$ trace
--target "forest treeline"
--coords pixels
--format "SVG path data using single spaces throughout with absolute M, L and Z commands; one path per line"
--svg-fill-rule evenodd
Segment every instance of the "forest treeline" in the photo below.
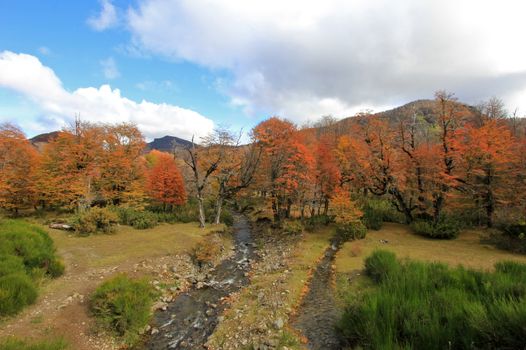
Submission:
M 0 127 L 0 207 L 15 213 L 28 208 L 64 209 L 82 211 L 93 206 L 119 206 L 144 207 L 146 203 L 159 205 L 168 211 L 184 203 L 188 197 L 195 198 L 199 208 L 198 220 L 204 225 L 206 221 L 205 202 L 214 203 L 214 221 L 219 222 L 224 202 L 236 197 L 259 197 L 264 201 L 276 222 L 294 216 L 303 218 L 319 215 L 329 215 L 347 201 L 352 204 L 359 197 L 378 197 L 390 201 L 408 223 L 423 220 L 437 226 L 447 215 L 460 214 L 479 224 L 492 226 L 498 221 L 520 222 L 525 216 L 526 134 L 520 121 L 507 115 L 501 100 L 493 99 L 476 108 L 459 103 L 453 94 L 440 90 L 425 109 L 413 108 L 393 116 L 366 113 L 338 122 L 331 118 L 324 118 L 314 127 L 299 127 L 284 119 L 273 117 L 258 124 L 250 133 L 251 141 L 248 145 L 240 145 L 240 136 L 228 130 L 219 129 L 196 144 L 172 153 L 153 151 L 146 154 L 144 137 L 135 125 L 127 124 L 95 124 L 78 121 L 72 128 L 62 130 L 39 153 L 16 126 L 5 124 Z

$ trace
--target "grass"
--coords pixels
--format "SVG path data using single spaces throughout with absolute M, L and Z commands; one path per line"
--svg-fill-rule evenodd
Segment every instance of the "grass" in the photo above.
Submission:
M 502 260 L 511 260 L 526 263 L 526 256 L 517 255 L 512 253 L 496 249 L 491 246 L 480 244 L 480 236 L 478 232 L 469 230 L 461 232 L 456 240 L 447 241 L 430 239 L 414 234 L 408 226 L 386 222 L 380 231 L 369 230 L 365 239 L 346 243 L 338 253 L 335 263 L 337 273 L 349 273 L 363 268 L 363 259 L 376 249 L 380 248 L 394 252 L 400 258 L 410 258 L 425 261 L 436 261 L 445 263 L 451 266 L 462 265 L 468 267 L 488 270 L 493 269 L 495 263 Z M 384 244 L 379 240 L 389 241 Z
M 452 268 L 440 263 L 420 262 L 406 259 L 400 262 L 391 251 L 377 250 L 365 259 L 365 272 L 374 282 L 374 287 L 354 300 L 348 300 L 339 328 L 349 345 L 370 349 L 443 349 L 447 348 L 460 349 L 474 348 L 487 349 L 502 349 L 523 348 L 526 329 L 526 264 L 514 262 L 503 262 L 497 263 L 493 272 L 474 270 L 461 267 Z
M 231 334 L 236 332 L 239 322 L 242 322 L 244 329 L 250 329 L 257 328 L 262 321 L 269 320 L 274 320 L 279 317 L 286 321 L 300 303 L 302 297 L 306 291 L 305 286 L 310 276 L 311 269 L 315 267 L 319 259 L 327 247 L 335 229 L 331 227 L 325 227 L 315 232 L 306 232 L 294 248 L 288 267 L 289 273 L 285 274 L 281 270 L 254 276 L 251 280 L 251 284 L 241 291 L 239 295 L 233 300 L 230 308 L 225 315 L 224 321 L 219 324 L 209 341 L 212 347 L 223 348 L 225 339 Z M 277 336 L 280 346 L 286 346 L 290 349 L 301 349 L 300 342 L 296 334 L 284 328 Z M 273 301 L 262 305 L 256 296 L 262 291 L 267 291 L 269 295 L 282 300 L 282 305 L 274 305 Z M 244 310 L 242 320 L 236 319 L 236 310 Z M 269 325 L 268 329 L 273 329 L 273 325 Z
M 50 340 L 46 340 L 34 342 L 28 342 L 25 340 L 14 338 L 8 338 L 8 339 L 0 341 L 0 350 L 64 350 L 68 348 L 68 344 L 62 339 Z
M 203 229 L 197 227 L 196 223 L 186 223 L 182 224 L 162 224 L 153 228 L 141 230 L 137 230 L 130 226 L 119 226 L 115 235 L 94 235 L 87 237 L 78 237 L 59 230 L 49 230 L 50 234 L 56 245 L 59 253 L 63 256 L 69 266 L 75 265 L 86 268 L 116 265 L 133 260 L 149 257 L 180 253 L 188 250 L 192 247 L 203 237 L 210 232 L 223 229 L 225 225 L 208 225 Z

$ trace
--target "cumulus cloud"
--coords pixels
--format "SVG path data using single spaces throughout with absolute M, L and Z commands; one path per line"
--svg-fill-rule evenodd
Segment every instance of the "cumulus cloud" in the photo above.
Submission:
M 93 29 L 97 31 L 103 31 L 116 25 L 118 21 L 117 11 L 115 7 L 111 2 L 111 0 L 100 0 L 101 9 L 99 14 L 91 17 L 87 19 L 88 25 Z
M 120 73 L 118 69 L 115 61 L 112 56 L 108 58 L 100 61 L 100 62 L 102 69 L 103 74 L 105 78 L 110 80 L 118 78 L 120 75 Z
M 143 133 L 150 138 L 163 136 L 167 134 L 189 139 L 194 135 L 198 137 L 205 136 L 213 129 L 213 122 L 209 119 L 192 110 L 164 103 L 158 104 L 146 101 L 136 102 L 122 96 L 119 89 L 113 89 L 108 85 L 103 85 L 98 88 L 93 87 L 79 88 L 72 92 L 67 91 L 60 80 L 50 68 L 45 66 L 34 56 L 26 54 L 19 54 L 4 50 L 0 55 L 0 86 L 14 91 L 32 100 L 45 116 L 37 122 L 49 131 L 57 129 L 70 123 L 75 115 L 79 115 L 82 119 L 95 122 L 131 122 L 136 123 Z
M 140 0 L 137 6 L 127 12 L 127 25 L 132 34 L 132 43 L 148 52 L 177 60 L 185 60 L 213 69 L 225 69 L 232 72 L 233 80 L 221 85 L 224 92 L 231 96 L 232 102 L 250 112 L 256 110 L 269 110 L 297 120 L 324 114 L 343 116 L 361 107 L 391 106 L 417 98 L 432 97 L 435 90 L 444 89 L 456 92 L 461 99 L 474 103 L 495 95 L 502 97 L 513 109 L 518 91 L 526 90 L 526 47 L 520 44 L 523 40 L 523 15 L 526 11 L 526 3 L 511 0 L 495 1 L 446 0 L 437 2 L 414 0 L 391 1 L 347 0 L 270 0 L 263 2 L 256 0 L 223 1 L 219 0 Z

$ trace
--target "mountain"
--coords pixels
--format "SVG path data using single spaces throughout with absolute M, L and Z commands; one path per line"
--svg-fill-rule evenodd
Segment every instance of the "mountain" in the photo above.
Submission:
M 29 140 L 33 146 L 37 148 L 40 151 L 42 151 L 43 146 L 50 142 L 50 141 L 56 137 L 57 137 L 60 132 L 58 131 L 54 131 L 52 132 L 40 134 L 30 139 Z
M 192 142 L 178 137 L 168 135 L 161 138 L 156 138 L 152 141 L 148 143 L 145 148 L 145 151 L 153 150 L 153 149 L 167 152 L 171 152 L 175 149 L 173 148 L 180 149 L 192 146 Z M 60 131 L 54 131 L 52 132 L 40 134 L 28 140 L 40 151 L 42 151 L 44 145 L 48 143 L 60 133 Z
M 151 142 L 147 143 L 147 150 L 153 150 L 153 149 L 161 151 L 169 152 L 173 151 L 174 147 L 177 148 L 184 148 L 189 147 L 193 144 L 190 141 L 173 136 L 168 136 L 168 135 L 161 138 L 156 138 Z

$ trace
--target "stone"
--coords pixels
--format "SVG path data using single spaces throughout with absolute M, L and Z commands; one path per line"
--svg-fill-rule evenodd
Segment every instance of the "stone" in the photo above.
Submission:
M 160 332 L 159 331 L 157 328 L 152 328 L 150 334 L 152 335 L 154 335 Z
M 279 318 L 275 320 L 274 324 L 277 329 L 282 329 L 284 326 L 284 322 L 282 318 Z

